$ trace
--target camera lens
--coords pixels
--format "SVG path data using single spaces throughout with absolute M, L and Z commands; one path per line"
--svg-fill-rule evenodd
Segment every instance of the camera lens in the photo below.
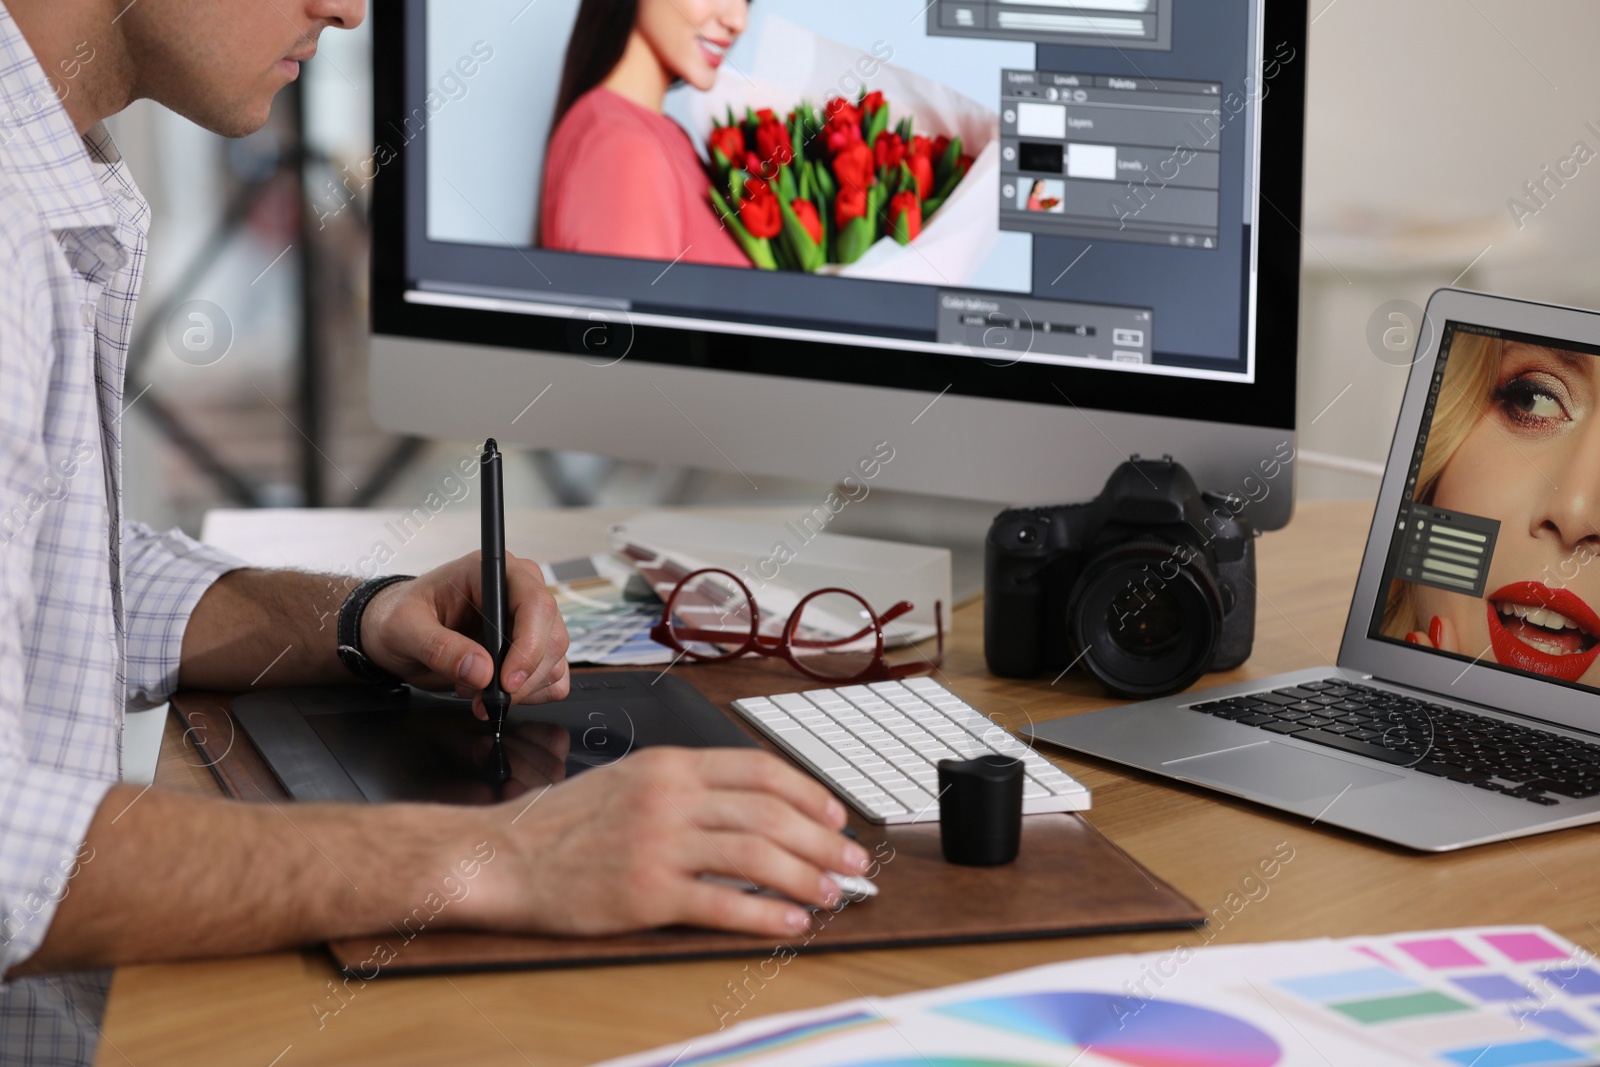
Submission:
M 1196 681 L 1212 663 L 1224 615 L 1216 585 L 1199 555 L 1160 543 L 1134 543 L 1115 547 L 1087 564 L 1068 601 L 1068 632 L 1081 663 L 1114 691 L 1127 696 L 1145 698 L 1175 693 Z

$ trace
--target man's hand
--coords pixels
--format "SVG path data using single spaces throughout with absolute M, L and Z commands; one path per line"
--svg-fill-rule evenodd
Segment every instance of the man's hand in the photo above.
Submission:
M 681 923 L 783 938 L 804 930 L 811 920 L 805 908 L 705 881 L 701 873 L 715 873 L 769 887 L 802 904 L 836 906 L 841 894 L 828 872 L 860 875 L 870 868 L 868 852 L 839 833 L 846 821 L 845 809 L 825 788 L 773 755 L 761 751 L 652 748 L 585 773 L 568 782 L 483 811 L 488 839 L 496 851 L 470 896 L 471 926 L 591 937 Z
M 482 632 L 481 554 L 475 552 L 411 580 L 383 589 L 363 612 L 361 640 L 365 652 L 377 665 L 424 689 L 455 688 L 459 695 L 474 697 L 474 713 L 486 719 L 481 693 L 493 680 L 493 658 L 474 636 Z M 506 553 L 506 566 L 513 639 L 502 670 L 501 686 L 513 696 L 513 703 L 540 703 L 562 699 L 569 693 L 570 681 L 565 655 L 570 639 L 538 565 Z

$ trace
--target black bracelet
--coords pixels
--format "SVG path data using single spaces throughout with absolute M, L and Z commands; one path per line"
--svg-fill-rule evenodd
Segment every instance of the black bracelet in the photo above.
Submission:
M 402 684 L 401 678 L 375 665 L 364 652 L 360 637 L 360 625 L 365 609 L 377 593 L 391 585 L 414 579 L 412 575 L 391 575 L 367 579 L 350 592 L 339 611 L 337 630 L 337 655 L 349 671 L 364 682 L 396 687 Z

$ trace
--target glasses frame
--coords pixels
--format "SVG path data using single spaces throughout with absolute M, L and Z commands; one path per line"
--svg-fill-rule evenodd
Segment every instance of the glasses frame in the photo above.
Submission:
M 942 619 L 942 602 L 936 601 L 934 609 L 938 656 L 932 661 L 889 665 L 884 654 L 884 626 L 913 610 L 913 603 L 900 600 L 880 616 L 858 593 L 835 587 L 820 589 L 806 595 L 790 614 L 779 636 L 760 634 L 760 608 L 753 594 L 738 576 L 722 568 L 700 568 L 679 580 L 664 604 L 661 619 L 650 631 L 651 639 L 699 662 L 726 662 L 751 654 L 782 659 L 798 672 L 813 680 L 839 686 L 898 680 L 928 670 L 939 670 L 944 660 L 944 633 Z M 744 595 L 750 610 L 750 630 L 737 648 L 710 656 L 687 648 L 685 642 L 724 646 L 733 634 L 684 628 L 679 630 L 671 625 L 672 610 L 677 598 L 691 582 L 706 575 L 718 575 L 730 580 Z M 807 604 L 820 597 L 835 594 L 851 597 L 864 608 L 870 623 L 848 637 L 822 642 L 809 642 L 796 635 Z M 872 659 L 866 668 L 851 677 L 823 674 L 808 667 L 794 649 L 848 644 L 864 638 L 870 630 L 876 639 Z

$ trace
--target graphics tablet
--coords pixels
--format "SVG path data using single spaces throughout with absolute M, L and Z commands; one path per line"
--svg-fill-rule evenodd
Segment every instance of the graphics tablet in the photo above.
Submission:
M 570 696 L 559 702 L 513 708 L 507 721 L 506 759 L 495 750 L 492 724 L 473 717 L 469 700 L 409 688 L 389 690 L 347 686 L 288 689 L 245 694 L 232 702 L 233 715 L 286 790 L 297 801 L 489 803 L 515 795 L 529 787 L 518 770 L 527 767 L 525 738 L 532 724 L 555 724 L 567 729 L 572 747 L 565 766 L 568 775 L 621 758 L 633 749 L 662 745 L 690 747 L 757 747 L 753 739 L 681 677 L 650 672 L 605 672 L 574 676 Z

